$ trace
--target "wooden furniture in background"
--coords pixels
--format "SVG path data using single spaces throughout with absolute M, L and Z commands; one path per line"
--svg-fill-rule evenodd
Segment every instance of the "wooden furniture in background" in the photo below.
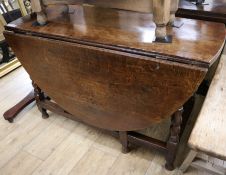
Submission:
M 34 82 L 36 102 L 44 118 L 48 117 L 47 110 L 53 111 L 70 118 L 110 131 L 120 139 L 125 153 L 133 145 L 138 145 L 150 148 L 156 148 L 164 152 L 166 157 L 166 168 L 172 171 L 180 136 L 183 107 L 196 91 L 207 73 L 209 68 L 218 58 L 223 47 L 225 34 L 224 25 L 208 22 L 180 19 L 185 24 L 180 28 L 167 27 L 168 32 L 173 36 L 172 44 L 153 43 L 152 39 L 155 35 L 155 28 L 151 14 L 87 6 L 70 6 L 70 11 L 77 13 L 62 14 L 59 6 L 52 6 L 46 10 L 49 21 L 47 25 L 43 26 L 32 25 L 36 20 L 35 16 L 25 17 L 7 25 L 5 35 L 9 43 Z M 133 131 L 143 129 L 160 122 L 172 115 L 172 124 L 170 130 L 170 136 L 168 141 L 162 141 L 147 137 Z M 25 43 L 32 43 L 31 46 Z M 197 26 L 201 30 L 196 30 Z
M 9 48 L 9 47 L 3 35 L 4 27 L 10 20 L 11 15 L 6 13 L 11 13 L 11 14 L 13 13 L 9 11 L 13 9 L 14 8 L 10 6 L 11 9 L 8 9 L 8 6 L 4 3 L 6 2 L 2 0 L 1 2 L 0 0 L 0 9 L 3 14 L 0 13 L 0 43 L 2 58 L 0 62 L 0 78 L 21 65 L 17 59 L 13 59 L 15 58 L 15 55 L 11 54 Z
M 68 5 L 76 5 L 89 4 L 101 7 L 115 8 L 120 9 L 128 10 L 141 11 L 145 11 L 151 13 L 153 13 L 154 19 L 154 21 L 156 25 L 156 30 L 155 34 L 156 38 L 152 39 L 158 42 L 172 42 L 172 40 L 171 36 L 167 33 L 166 29 L 166 25 L 169 23 L 173 23 L 173 22 L 175 18 L 175 12 L 177 11 L 178 7 L 179 0 L 151 0 L 142 2 L 134 0 L 122 0 L 124 1 L 118 0 L 113 1 L 109 0 L 60 0 L 62 1 L 56 0 L 31 0 L 32 8 L 35 13 L 36 11 L 37 17 L 37 21 L 40 25 L 44 25 L 46 24 L 48 20 L 46 14 L 46 8 L 50 5 L 62 5 L 66 8 L 64 8 L 64 13 L 69 13 L 68 9 L 69 9 Z M 135 4 L 143 4 L 140 6 L 141 5 L 136 6 Z
M 9 47 L 5 40 L 4 35 L 3 37 L 4 26 L 7 24 L 5 19 L 3 15 L 1 13 L 0 15 L 0 45 L 2 58 L 0 62 L 0 66 L 3 63 L 8 63 L 11 59 L 15 57 L 15 55 L 10 54 Z M 3 71 L 1 71 L 0 74 L 3 74 Z M 1 66 L 1 69 L 3 69 L 3 66 Z M 6 66 L 5 64 L 4 68 Z
M 19 0 L 12 3 L 11 1 L 1 0 L 0 3 L 0 9 L 2 14 L 0 14 L 0 45 L 2 52 L 3 57 L 1 61 L 0 62 L 0 78 L 21 65 L 20 63 L 12 52 L 11 52 L 9 47 L 3 35 L 4 27 L 7 23 L 9 23 L 14 20 L 22 16 L 23 16 L 27 15 L 27 11 L 24 5 L 24 1 L 23 0 Z
M 23 99 L 14 106 L 6 111 L 3 115 L 5 119 L 9 121 L 9 122 L 13 122 L 14 119 L 24 108 L 35 100 L 34 93 L 32 90 L 24 99 Z M 19 61 L 16 59 L 15 59 L 9 63 L 5 65 L 0 68 L 0 77 L 3 76 L 9 72 L 13 70 L 21 65 Z M 20 9 L 22 16 L 26 16 L 27 15 L 31 12 L 29 1 L 19 0 L 18 1 L 18 5 L 20 8 Z M 0 15 L 2 23 L 1 28 L 3 34 L 4 28 L 3 26 L 7 25 L 2 15 Z M 2 33 L 2 37 L 4 40 L 4 37 Z
M 19 59 L 14 59 L 8 63 L 4 63 L 6 64 L 0 66 L 0 78 L 4 76 L 15 69 L 21 66 L 21 63 L 17 60 Z
M 18 2 L 18 4 L 22 14 L 22 16 L 25 16 L 31 13 L 32 12 L 31 7 L 30 1 L 28 0 L 17 0 Z
M 179 8 L 176 14 L 176 16 L 181 17 L 192 19 L 199 19 L 208 21 L 221 22 L 226 24 L 226 0 L 205 0 L 205 4 L 203 5 L 197 5 L 188 0 L 180 0 Z
M 206 170 L 215 174 L 224 175 L 226 174 L 226 168 L 223 164 L 224 160 L 226 160 L 226 142 L 225 144 L 226 137 L 225 133 L 226 133 L 225 125 L 226 123 L 225 115 L 226 93 L 226 54 L 222 54 L 216 73 L 213 79 L 201 111 L 196 122 L 191 135 L 188 143 L 192 150 L 190 152 L 181 167 L 181 171 L 185 172 L 189 166 L 192 166 Z M 217 165 L 210 160 L 215 160 L 211 157 L 222 159 L 217 162 L 221 162 L 222 167 L 216 167 L 220 164 Z M 205 153 L 205 156 L 201 155 Z

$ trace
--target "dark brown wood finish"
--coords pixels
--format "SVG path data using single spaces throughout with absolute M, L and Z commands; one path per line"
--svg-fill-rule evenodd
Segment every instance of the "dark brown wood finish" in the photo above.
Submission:
M 128 136 L 128 132 L 126 131 L 120 131 L 119 134 L 119 138 L 121 142 L 122 146 L 122 152 L 124 153 L 128 153 L 129 151 L 129 145 Z
M 207 67 L 213 63 L 218 57 L 220 53 L 219 50 L 223 45 L 225 36 L 224 25 L 215 23 L 203 22 L 187 19 L 177 19 L 185 24 L 180 28 L 176 28 L 168 27 L 167 32 L 174 37 L 172 44 L 152 43 L 155 31 L 155 26 L 152 20 L 152 15 L 144 13 L 140 13 L 127 11 L 101 8 L 74 6 L 70 6 L 70 11 L 75 13 L 66 14 L 62 14 L 60 8 L 53 7 L 48 9 L 48 13 L 49 23 L 44 26 L 36 26 L 32 25 L 36 20 L 34 16 L 30 18 L 29 16 L 21 18 L 6 26 L 6 30 L 10 30 L 24 32 L 43 37 L 52 38 L 74 42 L 97 47 L 108 48 L 112 50 L 120 50 L 120 51 L 153 57 L 158 57 L 157 59 L 167 60 L 188 64 L 202 65 Z
M 97 48 L 60 41 L 45 39 L 17 34 L 6 33 L 7 40 L 18 56 L 21 62 L 32 78 L 44 91 L 67 111 L 74 115 L 78 115 L 81 119 L 92 125 L 105 129 L 124 131 L 143 129 L 148 127 L 154 123 L 159 122 L 169 116 L 191 97 L 205 76 L 207 69 L 164 61 L 157 60 L 153 58 Z M 25 43 L 33 43 L 29 46 Z M 40 54 L 32 54 L 38 52 Z
M 205 0 L 206 5 L 196 5 L 190 2 L 192 2 L 193 1 L 185 0 L 180 0 L 179 8 L 176 14 L 176 16 L 181 17 L 192 19 L 198 19 L 208 21 L 221 22 L 225 24 L 226 24 L 226 0 Z
M 179 19 L 185 24 L 180 28 L 169 27 L 168 31 L 174 36 L 172 44 L 151 43 L 155 27 L 151 21 L 151 15 L 142 13 L 91 7 L 70 6 L 70 10 L 76 13 L 62 14 L 59 9 L 55 10 L 50 8 L 48 12 L 49 23 L 42 27 L 34 25 L 35 17 L 28 16 L 9 24 L 6 28 L 5 36 L 8 42 L 15 52 L 34 82 L 35 94 L 37 104 L 44 117 L 48 117 L 47 110 L 53 111 L 72 119 L 111 131 L 120 138 L 125 153 L 131 145 L 145 146 L 162 150 L 166 155 L 166 168 L 172 169 L 180 134 L 180 127 L 182 114 L 180 108 L 196 91 L 204 78 L 209 68 L 217 59 L 221 52 L 224 42 L 225 33 L 223 24 L 214 23 L 183 19 Z M 160 121 L 173 115 L 172 125 L 168 143 L 151 138 L 131 131 L 146 128 Z M 56 103 L 51 102 L 44 94 L 45 91 Z
M 35 91 L 31 91 L 28 95 L 14 106 L 5 112 L 3 115 L 6 121 L 7 119 L 9 122 L 13 122 L 14 118 L 27 106 L 34 101 L 35 101 L 34 92 Z
M 177 13 L 178 18 L 179 17 L 183 17 L 196 19 L 200 19 L 212 21 L 217 22 L 222 22 L 226 24 L 226 0 L 206 0 L 206 1 L 208 5 L 198 6 L 195 5 L 190 2 L 192 1 L 186 0 L 181 0 L 180 3 L 180 7 Z M 16 115 L 32 102 L 34 101 L 34 97 L 32 98 L 30 94 L 27 96 L 16 105 L 4 113 L 4 118 L 10 121 L 11 123 L 16 116 Z M 134 1 L 132 6 L 129 2 L 129 6 L 117 1 L 117 3 L 120 3 L 120 8 L 123 9 L 121 8 L 129 9 L 133 11 L 139 11 L 149 13 L 151 8 L 149 3 L 148 2 L 143 0 L 144 1 L 137 3 L 139 4 L 134 5 Z
M 72 114 L 77 115 L 83 120 L 90 124 L 105 129 L 125 131 L 132 130 L 143 129 L 154 123 L 158 122 L 174 113 L 179 107 L 189 99 L 198 87 L 207 72 L 207 68 L 218 56 L 224 43 L 224 26 L 220 24 L 188 20 L 184 20 L 184 26 L 179 29 L 173 29 L 175 41 L 171 44 L 158 44 L 145 41 L 145 33 L 150 33 L 155 30 L 150 24 L 150 15 L 130 12 L 98 8 L 85 7 L 81 11 L 81 7 L 73 6 L 74 10 L 78 10 L 77 16 L 71 14 L 64 18 L 58 14 L 53 15 L 51 10 L 49 17 L 54 20 L 47 25 L 43 27 L 32 26 L 33 20 L 28 17 L 19 20 L 7 26 L 7 30 L 12 30 L 22 34 L 17 34 L 9 32 L 5 33 L 7 40 L 34 81 L 51 97 L 66 110 Z M 201 29 L 199 33 L 195 30 L 197 26 Z M 27 36 L 22 32 L 29 31 Z
M 172 170 L 174 169 L 174 165 L 173 165 L 175 158 L 177 149 L 177 145 L 179 144 L 180 139 L 180 135 L 182 119 L 183 107 L 179 109 L 178 108 L 178 112 L 177 110 L 172 117 L 172 120 L 170 128 L 170 135 L 169 139 L 167 143 L 167 147 L 166 162 L 166 168 L 170 170 Z
M 46 99 L 45 96 L 44 92 L 38 87 L 38 85 L 33 82 L 32 83 L 32 84 L 34 88 L 34 94 L 35 100 L 39 110 L 42 114 L 42 118 L 45 119 L 49 117 L 49 116 L 46 109 L 42 107 L 41 103 L 40 102 L 45 100 Z

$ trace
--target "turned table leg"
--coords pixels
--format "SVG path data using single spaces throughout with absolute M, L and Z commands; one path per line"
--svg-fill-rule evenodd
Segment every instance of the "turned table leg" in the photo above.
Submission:
M 171 2 L 171 0 L 153 0 L 153 19 L 156 25 L 156 29 L 155 34 L 156 37 L 155 42 L 169 43 L 172 42 L 172 37 L 168 35 L 167 36 L 167 31 L 166 27 L 170 20 Z
M 196 5 L 201 5 L 205 4 L 205 0 L 196 0 Z
M 27 106 L 35 100 L 34 93 L 34 91 L 31 91 L 26 97 L 14 106 L 8 110 L 3 114 L 4 118 L 10 122 L 10 123 L 13 122 L 13 119 Z
M 183 26 L 183 21 L 182 23 L 180 19 L 176 19 L 176 16 L 175 15 L 178 10 L 179 6 L 179 2 L 181 1 L 178 0 L 171 0 L 171 9 L 169 23 L 168 23 L 170 27 L 174 27 L 179 28 L 182 26 Z
M 165 166 L 167 170 L 173 170 L 174 168 L 174 163 L 176 156 L 177 148 L 179 143 L 180 137 L 181 126 L 182 122 L 182 118 L 183 108 L 181 108 L 172 116 L 172 120 L 170 130 L 170 135 L 169 139 L 167 143 L 167 149 L 166 160 L 166 164 Z
M 171 7 L 170 18 L 169 23 L 173 24 L 175 20 L 175 13 L 177 12 L 179 5 L 179 0 L 171 0 Z
M 31 5 L 33 12 L 35 12 L 37 15 L 37 21 L 40 26 L 41 24 L 41 26 L 46 24 L 47 22 L 47 16 L 46 16 L 42 2 L 42 0 L 31 0 Z
M 209 5 L 209 3 L 204 0 L 193 0 L 193 2 L 190 2 L 198 6 Z
M 125 131 L 120 131 L 119 134 L 120 141 L 122 145 L 122 152 L 124 153 L 128 153 L 129 152 L 129 148 L 128 144 L 129 146 L 128 137 L 128 133 Z
M 39 12 L 35 13 L 37 14 L 37 20 L 38 24 L 42 26 L 46 24 L 47 23 L 47 19 L 46 15 L 44 11 Z
M 40 102 L 45 100 L 46 98 L 44 94 L 44 92 L 42 92 L 42 91 L 38 86 L 37 84 L 33 83 L 32 84 L 34 88 L 34 94 L 37 105 L 39 110 L 42 114 L 42 118 L 45 119 L 49 117 L 49 116 L 46 109 L 41 106 L 40 103 Z

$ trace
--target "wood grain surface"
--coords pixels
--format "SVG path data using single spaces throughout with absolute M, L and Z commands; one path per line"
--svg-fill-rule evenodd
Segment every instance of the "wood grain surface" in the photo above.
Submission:
M 164 60 L 173 60 L 174 62 L 178 62 L 192 64 L 203 64 L 203 66 L 208 67 L 217 59 L 223 46 L 225 38 L 225 26 L 222 24 L 177 18 L 184 24 L 181 28 L 177 28 L 167 27 L 167 33 L 173 35 L 173 43 L 171 44 L 152 43 L 153 39 L 155 36 L 155 26 L 152 20 L 152 16 L 153 15 L 126 11 L 101 8 L 73 6 L 70 6 L 70 11 L 74 13 L 62 15 L 62 9 L 54 7 L 49 8 L 48 15 L 49 23 L 45 26 L 38 27 L 31 24 L 37 19 L 27 16 L 16 21 L 6 26 L 7 30 L 18 30 L 22 32 L 27 32 L 33 35 L 35 34 L 44 37 L 56 37 L 61 40 L 72 40 L 83 44 L 126 51 L 142 55 L 154 56 Z M 160 56 L 156 56 L 157 53 Z
M 5 34 L 7 41 L 15 52 L 35 83 L 65 110 L 86 123 L 101 128 L 110 130 L 125 131 L 143 129 L 168 117 L 180 108 L 194 93 L 204 78 L 209 66 L 218 58 L 224 43 L 224 25 L 221 24 L 181 19 L 185 24 L 180 28 L 169 28 L 174 38 L 173 44 L 156 44 L 148 41 L 149 33 L 154 32 L 155 28 L 150 21 L 151 16 L 146 14 L 124 11 L 90 7 L 71 6 L 71 10 L 75 10 L 75 13 L 62 15 L 59 10 L 49 9 L 49 17 L 50 21 L 47 25 L 42 27 L 32 25 L 34 18 L 28 16 L 8 25 Z
M 151 123 L 159 122 L 164 118 L 168 117 L 184 103 L 185 103 L 198 87 L 205 75 L 207 69 L 192 67 L 175 63 L 165 62 L 149 58 L 102 49 L 64 42 L 34 37 L 8 33 L 5 35 L 10 45 L 19 57 L 21 62 L 32 78 L 45 92 L 67 111 L 80 118 L 81 120 L 102 128 L 114 130 L 133 130 L 147 128 Z M 29 45 L 26 43 L 33 43 Z

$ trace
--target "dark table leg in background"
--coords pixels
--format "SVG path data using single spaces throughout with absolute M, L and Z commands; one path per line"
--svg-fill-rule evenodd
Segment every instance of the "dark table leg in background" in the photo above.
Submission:
M 26 97 L 14 106 L 5 112 L 3 115 L 6 121 L 7 119 L 10 123 L 13 122 L 13 119 L 27 106 L 35 100 L 34 93 L 33 89 Z

